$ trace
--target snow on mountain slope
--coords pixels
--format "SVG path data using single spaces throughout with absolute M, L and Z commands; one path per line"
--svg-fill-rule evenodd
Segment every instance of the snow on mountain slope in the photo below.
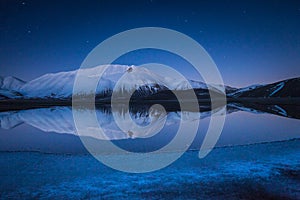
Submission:
M 84 75 L 84 84 L 80 85 L 79 94 L 90 94 L 94 91 L 91 90 L 91 83 L 98 79 L 97 75 L 102 68 L 108 67 L 104 73 L 97 87 L 96 94 L 100 94 L 108 91 L 112 91 L 122 76 L 124 76 L 123 81 L 119 88 L 117 88 L 118 92 L 138 90 L 141 95 L 153 94 L 159 90 L 165 89 L 164 85 L 168 85 L 170 89 L 180 90 L 189 88 L 186 82 L 179 81 L 171 77 L 163 77 L 142 67 L 122 65 L 102 65 L 93 68 L 81 69 L 80 73 Z M 18 91 L 28 98 L 70 98 L 72 95 L 74 81 L 78 70 L 73 71 L 46 74 L 23 85 Z M 193 88 L 199 88 L 208 89 L 205 83 L 194 81 L 190 81 Z
M 11 76 L 4 77 L 0 76 L 0 99 L 10 99 L 21 98 L 22 96 L 23 95 L 18 92 L 20 89 L 25 83 L 25 81 L 19 79 Z
M 10 76 L 4 77 L 0 76 L 0 89 L 6 90 L 19 91 L 19 90 L 26 82 L 17 78 Z
M 88 95 L 94 93 L 92 90 L 92 83 L 98 80 L 97 74 L 105 68 L 107 68 L 99 82 L 96 91 L 97 98 L 102 96 L 106 97 L 111 95 L 113 90 L 121 93 L 125 91 L 130 92 L 135 91 L 134 96 L 145 96 L 154 94 L 160 91 L 164 93 L 167 87 L 172 90 L 183 90 L 190 89 L 190 86 L 195 89 L 199 89 L 198 93 L 201 95 L 208 95 L 208 88 L 214 92 L 223 93 L 224 86 L 214 85 L 207 85 L 201 81 L 189 80 L 190 85 L 186 82 L 172 77 L 167 77 L 154 73 L 146 68 L 137 66 L 117 65 L 101 65 L 93 68 L 79 69 L 84 78 L 77 93 L 80 95 Z M 21 98 L 59 98 L 64 99 L 72 97 L 74 82 L 78 72 L 78 70 L 73 71 L 47 74 L 26 83 L 23 81 L 14 77 L 0 77 L 0 99 Z M 299 93 L 300 78 L 294 78 L 274 83 L 263 85 L 254 85 L 247 87 L 238 89 L 225 86 L 225 90 L 228 97 L 232 97 L 236 98 L 243 97 L 299 97 L 300 91 Z M 120 81 L 120 77 L 124 81 L 119 85 L 116 83 Z M 115 88 L 116 85 L 120 87 Z
M 134 90 L 139 89 L 140 86 L 151 86 L 143 89 L 149 89 L 149 90 L 153 89 L 154 90 L 159 88 L 157 87 L 152 87 L 156 85 L 162 86 L 165 85 L 166 81 L 164 78 L 152 72 L 145 68 L 141 67 L 132 66 L 128 67 L 127 65 L 126 70 L 123 74 L 124 74 L 124 77 L 120 80 L 122 80 L 122 82 L 119 88 L 114 88 L 116 89 L 118 93 L 118 89 L 122 90 L 123 91 L 130 91 Z M 113 78 L 109 78 L 110 81 Z
M 248 97 L 252 98 L 257 97 L 261 97 L 266 98 L 273 97 L 277 98 L 278 97 L 284 98 L 291 97 L 300 97 L 300 78 L 292 78 L 273 83 L 262 85 L 256 85 L 244 88 L 238 89 L 238 90 L 234 92 L 229 94 L 228 96 L 235 97 Z
M 72 89 L 76 72 L 77 71 L 72 71 L 70 72 L 63 72 L 52 74 L 46 74 L 25 84 L 22 88 L 21 86 L 20 92 L 25 95 L 23 96 L 30 97 L 66 97 L 70 96 Z
M 277 93 L 279 91 L 285 86 L 285 82 L 282 82 L 278 84 L 271 88 L 272 92 L 271 93 L 269 96 L 270 97 Z
M 0 99 L 16 99 L 21 98 L 24 96 L 18 92 L 12 90 L 0 89 Z
M 204 83 L 199 81 L 193 80 L 191 80 L 189 81 L 191 85 L 193 88 L 202 89 L 208 89 L 207 85 Z
M 247 87 L 241 88 L 233 92 L 228 94 L 228 96 L 233 97 L 238 97 L 242 95 L 243 93 L 248 92 L 254 90 L 263 86 L 264 85 L 255 84 L 257 85 L 252 85 Z
M 74 70 L 76 71 L 62 72 L 56 73 L 46 74 L 25 84 L 19 91 L 25 96 L 31 98 L 46 98 L 44 97 L 53 98 L 70 98 L 72 95 L 75 78 L 78 70 Z M 87 93 L 92 93 L 91 87 L 90 87 L 89 83 L 96 79 L 97 69 L 105 66 L 99 66 L 99 67 L 84 69 L 80 69 L 83 73 L 87 74 L 85 83 L 82 88 L 82 92 L 86 94 Z M 108 69 L 104 74 L 104 76 L 112 79 L 116 76 L 120 75 L 128 66 L 112 65 Z M 97 94 L 113 88 L 113 81 L 105 78 L 102 78 L 99 82 L 96 92 Z

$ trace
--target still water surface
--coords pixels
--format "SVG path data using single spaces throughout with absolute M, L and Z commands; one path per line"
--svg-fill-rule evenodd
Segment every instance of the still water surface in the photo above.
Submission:
M 117 171 L 107 167 L 99 162 L 88 153 L 75 131 L 71 107 L 55 107 L 38 109 L 6 112 L 0 113 L 0 161 L 1 167 L 0 198 L 71 198 L 94 199 L 102 198 L 157 199 L 165 198 L 190 199 L 206 198 L 211 199 L 227 198 L 234 199 L 281 198 L 300 199 L 300 119 L 286 117 L 279 115 L 248 110 L 248 112 L 233 108 L 228 108 L 225 126 L 214 150 L 206 158 L 198 159 L 198 152 L 206 132 L 210 118 L 210 111 L 203 112 L 201 115 L 200 124 L 196 137 L 189 149 L 182 157 L 168 167 L 158 171 L 142 174 L 131 174 Z M 123 132 L 118 128 L 109 109 L 98 109 L 96 113 L 100 124 L 106 132 L 106 136 L 118 146 L 131 152 L 147 152 L 156 150 L 167 144 L 175 136 L 180 120 L 180 112 L 168 112 L 165 126 L 158 134 L 148 138 L 138 138 Z M 142 126 L 149 124 L 149 109 L 137 109 L 130 115 L 136 123 Z M 120 156 L 120 162 L 126 162 L 126 155 Z M 166 157 L 171 152 L 166 152 L 159 156 Z

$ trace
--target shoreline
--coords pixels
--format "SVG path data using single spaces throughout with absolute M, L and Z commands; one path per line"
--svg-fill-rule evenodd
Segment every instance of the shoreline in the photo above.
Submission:
M 90 105 L 88 101 L 73 101 L 70 99 L 12 99 L 5 99 L 0 101 L 0 112 L 11 111 L 23 110 L 27 109 L 46 108 L 57 106 L 72 106 L 72 105 L 85 107 L 84 106 Z M 281 98 L 277 97 L 263 98 L 260 97 L 256 98 L 232 98 L 228 97 L 226 104 L 235 103 L 255 104 L 266 105 L 291 105 L 300 106 L 300 97 L 289 97 Z M 159 99 L 155 100 L 151 99 L 131 99 L 129 104 L 136 105 L 147 105 L 160 104 L 167 107 L 179 107 L 179 102 L 175 99 Z M 110 97 L 105 99 L 99 99 L 94 102 L 96 106 L 111 106 L 111 101 Z M 210 99 L 204 98 L 206 99 L 198 99 L 199 107 L 203 106 L 210 107 L 211 102 Z M 121 100 L 116 103 L 124 104 L 127 102 L 123 100 Z M 184 102 L 190 101 L 189 99 L 185 99 Z M 218 100 L 215 101 L 218 103 Z

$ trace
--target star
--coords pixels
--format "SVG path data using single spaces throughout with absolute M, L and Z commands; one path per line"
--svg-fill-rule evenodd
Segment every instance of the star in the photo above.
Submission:
M 31 30 L 27 30 L 27 33 L 30 34 L 31 34 Z

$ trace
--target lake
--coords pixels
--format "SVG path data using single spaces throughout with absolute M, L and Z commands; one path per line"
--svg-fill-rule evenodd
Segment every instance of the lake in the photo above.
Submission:
M 56 107 L 3 112 L 0 113 L 0 153 L 1 171 L 0 192 L 1 198 L 25 199 L 30 198 L 62 199 L 60 198 L 93 199 L 105 198 L 110 199 L 120 198 L 137 199 L 226 199 L 300 199 L 300 122 L 298 118 L 289 114 L 291 110 L 296 111 L 299 107 L 286 109 L 279 105 L 273 105 L 272 112 L 264 112 L 269 109 L 252 109 L 238 105 L 227 105 L 226 120 L 221 134 L 214 149 L 205 157 L 200 159 L 198 155 L 208 128 L 212 111 L 200 108 L 201 113 L 190 113 L 191 119 L 199 122 L 199 127 L 193 142 L 189 146 L 183 156 L 168 166 L 156 171 L 145 173 L 126 173 L 111 168 L 98 161 L 87 150 L 76 131 L 71 107 Z M 96 109 L 97 120 L 106 134 L 101 136 L 92 134 L 94 130 L 89 130 L 87 135 L 81 136 L 103 147 L 109 142 L 129 152 L 142 153 L 153 152 L 170 143 L 176 135 L 182 114 L 178 110 L 167 111 L 165 116 L 157 110 L 153 110 L 148 106 L 139 106 L 129 109 L 130 115 L 134 122 L 144 128 L 154 120 L 166 120 L 161 130 L 156 135 L 147 135 L 149 132 L 143 132 L 144 135 L 135 135 L 135 131 L 125 133 L 116 124 L 114 117 L 123 117 L 123 109 L 112 112 L 109 106 L 103 106 Z M 120 165 L 124 165 L 132 159 L 126 154 L 117 154 L 108 148 L 103 148 L 102 155 L 116 160 Z M 180 150 L 175 148 L 168 151 L 155 154 L 157 162 L 167 159 Z M 83 119 L 85 115 L 89 110 L 82 109 Z M 184 134 L 190 134 L 188 129 Z

